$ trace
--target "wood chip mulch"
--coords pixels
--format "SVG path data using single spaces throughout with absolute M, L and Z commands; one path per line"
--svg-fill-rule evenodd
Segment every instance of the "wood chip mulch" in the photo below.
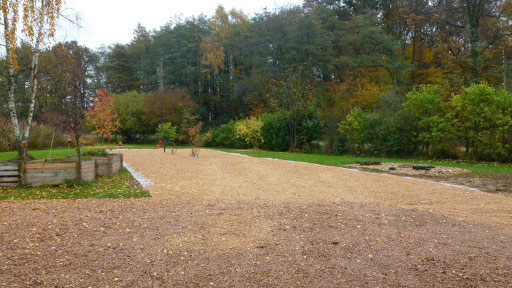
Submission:
M 431 182 L 384 174 L 345 170 L 340 168 L 238 156 L 203 149 L 199 159 L 189 159 L 189 150 L 179 150 L 177 155 L 164 154 L 162 150 L 123 151 L 125 161 L 154 183 L 149 187 L 154 197 L 146 199 L 15 201 L 0 201 L 0 287 L 290 287 L 508 287 L 512 281 L 512 197 L 447 186 Z

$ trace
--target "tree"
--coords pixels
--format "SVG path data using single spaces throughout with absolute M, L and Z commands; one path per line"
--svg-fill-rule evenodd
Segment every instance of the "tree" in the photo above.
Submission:
M 190 95 L 184 90 L 166 88 L 163 92 L 157 91 L 154 93 L 150 94 L 142 109 L 143 113 L 142 118 L 147 130 L 154 131 L 158 124 L 164 122 L 172 122 L 179 126 L 184 118 L 184 114 L 186 111 L 191 112 L 195 109 L 196 105 L 191 99 Z
M 125 45 L 115 44 L 111 49 L 106 56 L 106 59 L 103 65 L 103 69 L 105 70 L 106 78 L 105 83 L 108 90 L 114 93 L 122 93 L 133 90 L 137 90 L 140 86 L 140 82 L 137 81 L 134 65 Z
M 85 125 L 85 114 L 87 110 L 83 104 L 87 101 L 86 97 L 84 93 L 73 93 L 68 97 L 67 101 L 63 103 L 63 110 L 65 119 L 64 122 L 64 129 L 66 133 L 73 135 L 76 145 L 76 152 L 78 157 L 77 174 L 77 181 L 81 181 L 82 162 L 81 143 L 81 137 L 83 136 Z
M 164 123 L 160 123 L 157 128 L 155 136 L 160 140 L 169 141 L 173 141 L 178 137 L 177 130 L 177 126 L 173 126 L 171 122 L 168 122 Z
M 120 130 L 123 137 L 128 141 L 135 142 L 148 135 L 152 132 L 143 122 L 143 115 L 144 113 L 143 108 L 148 98 L 147 94 L 142 94 L 135 91 L 131 91 L 121 94 L 114 94 L 112 95 L 115 105 L 115 112 L 118 116 L 120 124 Z
M 40 45 L 47 39 L 53 38 L 56 30 L 56 22 L 59 16 L 62 3 L 62 0 L 44 0 L 38 1 L 28 0 L 24 0 L 22 4 L 23 15 L 22 26 L 22 35 L 26 37 L 26 41 L 32 44 L 32 58 L 30 64 L 30 99 L 28 113 L 24 130 L 21 132 L 16 106 L 15 95 L 15 76 L 18 66 L 16 48 L 20 35 L 18 35 L 18 28 L 20 4 L 20 0 L 13 0 L 11 1 L 3 0 L 0 7 L 2 14 L 4 30 L 3 35 L 5 43 L 5 49 L 8 66 L 8 83 L 9 87 L 8 96 L 9 99 L 8 104 L 10 111 L 11 120 L 13 124 L 16 146 L 19 155 L 26 159 L 27 151 L 22 147 L 21 143 L 28 140 L 35 107 L 37 90 L 38 85 L 37 80 L 39 65 Z
M 157 58 L 158 56 L 155 50 L 157 48 L 153 44 L 153 40 L 150 34 L 145 27 L 140 24 L 138 24 L 134 32 L 134 37 L 130 44 L 127 47 L 127 52 L 133 64 L 133 68 L 135 72 L 136 82 L 140 84 L 140 91 L 147 93 L 157 89 L 157 70 L 158 64 Z
M 188 143 L 191 147 L 191 158 L 198 158 L 199 156 L 200 148 L 204 142 L 209 139 L 210 135 L 209 134 L 201 135 L 202 122 L 197 120 L 197 116 L 187 112 L 185 112 L 184 118 L 181 127 L 181 140 Z
M 408 68 L 406 63 L 404 63 L 400 50 L 400 43 L 387 33 L 380 24 L 376 13 L 372 12 L 365 15 L 354 16 L 344 29 L 347 30 L 340 39 L 343 43 L 341 49 L 342 53 L 336 61 L 337 67 L 345 73 L 352 73 L 356 69 L 375 69 L 383 71 L 389 76 L 388 81 L 394 88 L 399 88 L 402 83 L 403 74 Z M 379 81 L 386 81 L 386 78 Z
M 80 45 L 75 41 L 58 43 L 49 50 L 41 54 L 41 67 L 39 80 L 40 86 L 40 94 L 37 101 L 38 113 L 38 117 L 41 118 L 43 113 L 48 112 L 64 114 L 64 105 L 69 99 L 70 95 L 80 94 L 83 101 L 82 105 L 86 110 L 94 97 L 95 90 L 90 86 L 95 84 L 94 72 L 97 68 L 97 59 L 95 54 L 88 48 Z
M 497 142 L 495 140 L 498 135 L 498 131 L 499 123 L 503 116 L 498 92 L 488 84 L 484 83 L 482 84 L 474 84 L 463 89 L 460 94 L 455 95 L 451 98 L 450 103 L 453 107 L 453 124 L 454 128 L 466 148 L 466 157 L 476 160 L 482 159 L 487 154 L 495 152 Z
M 288 71 L 283 80 L 274 80 L 269 94 L 270 100 L 275 110 L 285 114 L 289 114 L 289 119 L 287 124 L 287 128 L 290 144 L 290 150 L 296 150 L 299 141 L 298 137 L 299 133 L 298 130 L 302 117 L 315 105 L 316 93 L 315 88 L 312 81 L 302 76 L 302 69 Z
M 427 155 L 431 157 L 441 156 L 450 156 L 451 150 L 454 143 L 454 139 L 455 131 L 453 130 L 452 121 L 449 116 L 450 109 L 448 99 L 437 86 L 420 86 L 419 88 L 412 91 L 407 94 L 407 100 L 403 106 L 417 118 L 417 140 L 422 143 Z
M 115 105 L 114 98 L 109 95 L 108 91 L 103 89 L 99 89 L 97 95 L 93 101 L 93 105 L 85 115 L 87 121 L 89 125 L 93 127 L 93 134 L 101 135 L 103 141 L 104 135 L 107 135 L 110 144 L 110 139 L 112 134 L 119 131 L 120 123 L 118 116 L 115 112 Z
M 363 110 L 359 108 L 355 108 L 347 116 L 345 120 L 339 123 L 338 128 L 338 132 L 347 137 L 349 152 L 352 153 L 362 153 L 362 148 L 365 143 L 363 141 L 363 134 L 366 127 L 366 116 Z

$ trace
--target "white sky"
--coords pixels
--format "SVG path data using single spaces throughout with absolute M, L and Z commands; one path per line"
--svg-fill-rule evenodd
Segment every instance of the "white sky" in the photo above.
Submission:
M 149 0 L 64 0 L 65 14 L 69 15 L 75 13 L 79 14 L 81 28 L 64 21 L 58 28 L 57 41 L 64 41 L 78 40 L 79 44 L 95 49 L 103 45 L 107 46 L 114 43 L 127 43 L 132 39 L 135 28 L 139 22 L 149 30 L 157 29 L 176 16 L 184 18 L 201 14 L 213 15 L 217 6 L 222 5 L 228 10 L 233 8 L 242 9 L 248 16 L 261 11 L 265 7 L 271 10 L 275 8 L 292 4 L 301 4 L 303 0 L 217 0 L 213 1 L 203 0 L 185 0 L 179 1 Z

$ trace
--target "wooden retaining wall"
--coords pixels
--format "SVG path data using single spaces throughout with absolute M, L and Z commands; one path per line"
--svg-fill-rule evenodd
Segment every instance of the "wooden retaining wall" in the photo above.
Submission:
M 109 154 L 109 156 L 103 157 L 98 156 L 93 158 L 96 164 L 96 172 L 97 176 L 108 175 L 113 174 L 119 172 L 123 166 L 123 159 L 122 154 Z
M 20 180 L 20 176 L 18 164 L 14 162 L 0 162 L 0 187 L 13 187 L 18 185 Z
M 70 162 L 50 162 L 34 161 L 32 162 L 28 162 L 22 165 L 22 183 L 25 185 L 29 185 L 34 187 L 44 185 L 52 185 L 64 183 L 67 180 L 73 180 L 77 178 L 77 162 L 74 161 Z M 82 163 L 81 175 L 82 179 L 90 181 L 96 179 L 96 169 L 94 160 L 84 161 Z

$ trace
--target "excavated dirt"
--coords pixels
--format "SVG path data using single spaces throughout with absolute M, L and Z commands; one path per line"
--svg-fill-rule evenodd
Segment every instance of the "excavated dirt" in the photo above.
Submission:
M 427 170 L 416 170 L 412 168 L 415 164 L 403 163 L 382 163 L 378 165 L 366 165 L 354 164 L 344 166 L 347 167 L 364 170 L 374 170 L 376 171 L 399 175 L 418 176 L 451 176 L 458 175 L 467 174 L 471 172 L 470 170 L 458 168 L 438 166 L 431 166 L 431 169 Z M 396 170 L 389 170 L 391 166 Z M 419 166 L 425 166 L 424 164 Z
M 154 183 L 149 188 L 154 196 L 150 199 L 114 200 L 0 201 L 0 287 L 208 287 L 508 287 L 512 281 L 512 197 L 447 186 L 427 181 L 383 174 L 345 170 L 341 168 L 246 157 L 202 150 L 199 159 L 189 159 L 189 150 L 179 150 L 177 155 L 164 154 L 161 150 L 123 151 L 125 162 Z

